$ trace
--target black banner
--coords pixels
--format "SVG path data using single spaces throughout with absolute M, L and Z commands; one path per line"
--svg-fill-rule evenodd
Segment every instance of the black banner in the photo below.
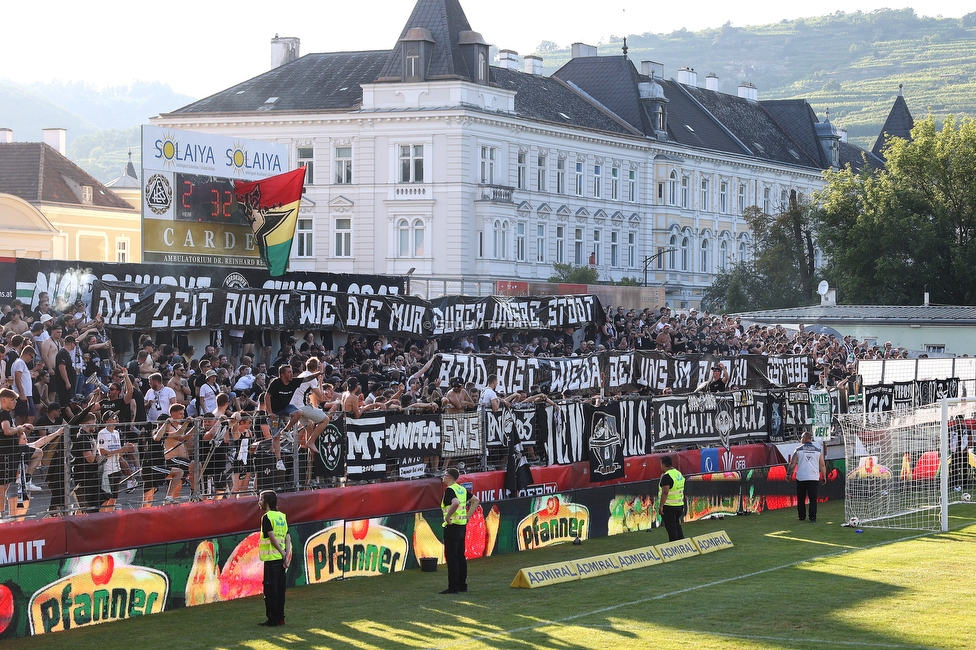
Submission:
M 386 276 L 371 274 L 350 274 L 307 272 L 290 272 L 280 277 L 272 278 L 264 268 L 246 268 L 236 269 L 218 266 L 151 263 L 123 263 L 77 262 L 54 260 L 18 259 L 16 263 L 16 280 L 18 297 L 31 309 L 36 309 L 39 294 L 45 292 L 50 295 L 52 306 L 60 310 L 80 299 L 89 306 L 95 280 L 188 288 L 262 288 L 272 290 L 327 291 L 358 294 L 405 294 L 405 276 Z
M 864 388 L 864 397 L 865 401 L 864 412 L 869 413 L 877 413 L 891 411 L 893 408 L 893 400 L 894 390 L 892 385 L 877 385 Z
M 355 419 L 346 417 L 346 466 L 347 475 L 350 480 L 374 480 L 384 478 L 386 473 L 386 455 L 385 446 L 386 428 L 385 424 L 386 420 L 383 415 Z
M 299 330 L 316 329 L 373 334 L 380 332 L 396 337 L 427 338 L 431 335 L 429 306 L 417 297 L 385 295 L 361 295 L 335 292 L 252 289 L 182 289 L 168 285 L 145 285 L 94 280 L 92 312 L 101 313 L 108 327 L 139 330 L 172 329 L 179 330 L 237 328 L 243 329 L 258 328 Z
M 551 464 L 569 464 L 583 461 L 587 458 L 585 444 L 587 429 L 584 402 L 572 401 L 554 406 L 547 406 L 542 409 L 541 417 L 536 420 L 542 431 L 546 451 Z
M 584 411 L 587 424 L 587 453 L 590 465 L 590 482 L 599 482 L 624 477 L 625 472 L 624 461 L 624 443 L 619 416 L 619 409 L 615 404 L 611 408 L 586 405 Z
M 437 356 L 431 370 L 432 376 L 446 383 L 453 377 L 460 377 L 482 389 L 486 387 L 488 375 L 498 376 L 498 392 L 506 394 L 520 390 L 528 391 L 532 385 L 546 385 L 547 392 L 579 391 L 587 395 L 599 392 L 602 386 L 607 393 L 628 392 L 643 388 L 659 391 L 669 388 L 675 393 L 691 393 L 711 379 L 711 368 L 718 363 L 729 370 L 729 389 L 767 389 L 780 385 L 771 381 L 773 377 L 787 382 L 784 386 L 806 383 L 811 375 L 810 357 L 801 355 L 770 357 L 763 355 L 741 355 L 728 359 L 705 354 L 692 354 L 677 356 L 655 351 L 601 353 L 578 357 L 553 358 L 523 357 L 505 355 L 444 353 Z
M 441 452 L 441 416 L 432 414 L 419 414 L 411 415 L 395 413 L 387 413 L 385 426 L 386 434 L 386 458 L 411 459 L 429 456 L 439 456 Z
M 318 437 L 315 442 L 316 451 L 314 455 L 313 472 L 316 477 L 333 478 L 345 476 L 346 470 L 344 420 L 344 415 L 339 415 L 332 418 L 326 428 Z
M 768 416 L 767 395 L 760 391 L 736 391 L 731 393 L 699 394 L 653 398 L 655 446 L 668 446 L 718 444 L 727 447 L 733 442 L 768 439 Z
M 580 327 L 592 323 L 601 326 L 605 321 L 605 312 L 598 298 L 592 295 L 564 295 L 560 296 L 522 297 L 493 296 L 484 298 L 461 296 L 447 296 L 432 302 L 434 336 L 451 336 L 508 331 L 522 331 L 560 329 L 567 327 Z
M 533 406 L 518 408 L 502 408 L 495 412 L 488 408 L 484 409 L 484 430 L 486 445 L 490 447 L 508 447 L 511 443 L 511 436 L 515 434 L 515 444 L 523 443 L 534 444 L 536 440 L 536 428 L 537 408 Z

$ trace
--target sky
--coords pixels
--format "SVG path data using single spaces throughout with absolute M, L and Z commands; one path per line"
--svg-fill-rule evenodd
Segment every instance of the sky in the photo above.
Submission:
M 270 40 L 275 34 L 301 38 L 301 53 L 393 48 L 412 9 L 415 0 L 312 0 L 284 3 L 261 1 L 168 0 L 162 3 L 126 2 L 99 0 L 36 0 L 4 3 L 0 41 L 0 76 L 19 83 L 81 81 L 99 87 L 127 85 L 135 81 L 159 81 L 169 84 L 174 91 L 200 98 L 262 73 L 270 67 Z M 683 28 L 693 31 L 730 23 L 741 27 L 800 17 L 911 6 L 883 0 L 823 0 L 813 4 L 763 0 L 739 2 L 700 0 L 693 5 L 628 0 L 460 0 L 473 30 L 479 31 L 490 44 L 524 54 L 533 53 L 543 39 L 565 46 L 577 41 L 595 45 L 602 39 L 634 33 L 667 33 Z M 916 0 L 916 13 L 929 16 L 959 17 L 976 9 L 972 0 Z

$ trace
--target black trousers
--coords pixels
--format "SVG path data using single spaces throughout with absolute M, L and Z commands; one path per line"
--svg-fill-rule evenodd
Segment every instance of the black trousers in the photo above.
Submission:
M 448 589 L 466 589 L 467 567 L 465 552 L 466 526 L 451 524 L 444 529 L 445 554 L 448 576 Z
M 267 620 L 278 625 L 283 622 L 285 617 L 284 611 L 286 584 L 283 559 L 264 561 L 264 578 L 263 583 Z
M 670 506 L 664 505 L 662 511 L 662 521 L 664 526 L 668 533 L 669 541 L 674 541 L 684 539 L 684 537 L 681 525 L 681 520 L 683 516 L 684 506 Z
M 797 506 L 798 516 L 800 520 L 806 519 L 806 509 L 805 499 L 809 496 L 809 517 L 810 521 L 816 521 L 817 515 L 817 504 L 819 480 L 811 480 L 803 481 L 797 480 Z

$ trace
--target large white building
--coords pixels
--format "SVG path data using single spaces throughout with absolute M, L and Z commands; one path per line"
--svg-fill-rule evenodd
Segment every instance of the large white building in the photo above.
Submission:
M 291 270 L 411 274 L 413 292 L 490 293 L 496 280 L 546 281 L 555 262 L 596 266 L 602 280 L 647 276 L 650 284 L 665 285 L 669 301 L 680 307 L 695 305 L 716 271 L 751 252 L 750 234 L 741 214 L 748 205 L 776 213 L 792 191 L 807 194 L 821 186 L 823 169 L 879 159 L 848 144 L 829 122 L 820 123 L 805 100 L 759 101 L 755 87 L 744 83 L 736 96 L 720 92 L 714 74 L 700 88 L 695 71 L 683 68 L 675 79 L 666 78 L 663 66 L 647 61 L 636 67 L 625 55 L 598 56 L 594 47 L 576 44 L 573 59 L 550 77 L 541 76 L 541 59 L 501 49 L 497 65 L 491 63 L 488 43 L 470 27 L 458 0 L 419 0 L 393 50 L 298 55 L 298 39 L 274 38 L 271 71 L 152 120 L 158 126 L 289 143 L 294 164 L 308 167 L 306 192 L 291 262 Z

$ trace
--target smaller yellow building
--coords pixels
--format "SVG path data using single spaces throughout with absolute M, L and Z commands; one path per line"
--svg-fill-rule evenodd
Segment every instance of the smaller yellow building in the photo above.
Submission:
M 141 212 L 68 159 L 59 151 L 46 143 L 32 142 L 0 142 L 0 257 L 31 257 L 77 261 L 141 262 Z

